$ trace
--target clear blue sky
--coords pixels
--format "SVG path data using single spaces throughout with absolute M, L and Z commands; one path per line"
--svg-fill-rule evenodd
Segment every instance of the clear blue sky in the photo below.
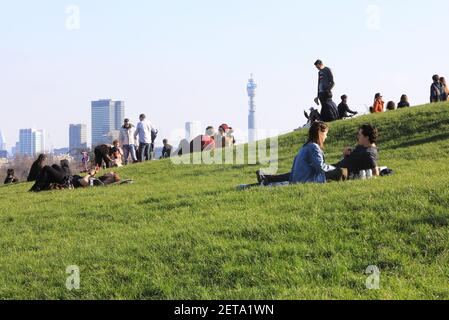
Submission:
M 0 74 L 1 128 L 10 147 L 17 141 L 19 128 L 35 127 L 49 131 L 52 146 L 59 147 L 68 145 L 68 123 L 86 123 L 90 128 L 90 101 L 103 98 L 124 99 L 128 116 L 136 122 L 138 113 L 145 112 L 161 130 L 161 137 L 169 137 L 172 130 L 182 129 L 186 120 L 199 120 L 205 125 L 226 122 L 236 128 L 246 129 L 247 123 L 247 99 L 245 88 L 249 74 L 254 73 L 258 86 L 257 107 L 258 127 L 264 129 L 292 130 L 305 122 L 301 112 L 312 105 L 316 93 L 317 71 L 312 64 L 318 57 L 334 70 L 336 81 L 335 95 L 349 94 L 350 106 L 362 112 L 370 105 L 376 92 L 382 92 L 386 100 L 398 101 L 401 93 L 407 93 L 414 104 L 427 102 L 433 73 L 449 76 L 447 57 L 449 46 L 446 22 L 449 14 L 449 2 L 445 0 L 370 0 L 348 0 L 342 1 L 320 0 L 307 2 L 296 0 L 164 0 L 118 1 L 114 0 L 32 1 L 2 1 L 0 12 Z M 80 8 L 80 30 L 71 31 L 66 28 L 66 8 L 73 4 Z M 381 15 L 374 17 L 376 9 L 376 5 Z

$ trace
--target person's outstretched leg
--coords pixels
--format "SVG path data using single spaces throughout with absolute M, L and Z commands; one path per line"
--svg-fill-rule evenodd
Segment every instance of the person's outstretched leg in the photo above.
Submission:
M 272 183 L 289 182 L 290 180 L 290 175 L 292 174 L 288 173 L 279 175 L 267 175 L 263 174 L 260 170 L 256 172 L 257 178 L 259 183 L 268 184 Z

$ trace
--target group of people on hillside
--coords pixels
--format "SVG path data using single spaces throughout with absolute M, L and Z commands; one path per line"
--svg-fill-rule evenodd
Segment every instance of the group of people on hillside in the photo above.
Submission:
M 405 94 L 402 95 L 398 104 L 396 105 L 395 101 L 390 101 L 385 105 L 382 94 L 377 92 L 374 98 L 374 102 L 372 107 L 370 107 L 370 113 L 380 113 L 386 111 L 392 111 L 398 109 L 410 107 L 410 102 L 409 104 L 408 96 Z
M 226 124 L 221 124 L 218 128 L 217 132 L 213 126 L 208 126 L 205 131 L 204 135 L 199 135 L 191 141 L 189 141 L 186 139 L 181 140 L 177 150 L 172 153 L 178 155 L 182 155 L 197 152 L 210 151 L 221 148 L 230 147 L 234 145 L 236 141 L 233 135 L 233 128 Z
M 154 143 L 157 137 L 158 131 L 152 123 L 148 121 L 145 114 L 141 114 L 139 117 L 139 122 L 136 127 L 131 123 L 129 119 L 125 119 L 123 125 L 120 130 L 119 139 L 113 141 L 112 145 L 108 144 L 103 144 L 99 145 L 94 148 L 95 164 L 98 167 L 104 168 L 119 167 L 132 163 L 143 162 L 153 159 Z
M 317 60 L 314 65 L 319 70 L 318 77 L 318 94 L 314 101 L 317 105 L 321 105 L 321 111 L 311 108 L 310 115 L 306 112 L 304 113 L 309 122 L 309 128 L 311 124 L 316 121 L 331 122 L 352 117 L 359 113 L 351 110 L 348 105 L 348 97 L 346 94 L 341 97 L 341 103 L 337 106 L 333 99 L 333 95 L 332 91 L 335 86 L 334 76 L 331 69 L 325 66 L 321 60 Z M 371 113 L 385 112 L 385 104 L 381 94 L 377 93 L 375 96 L 373 106 L 369 108 Z M 388 102 L 387 106 L 387 110 L 393 110 L 397 108 L 402 108 L 410 106 L 407 95 L 403 94 L 397 106 L 393 101 Z
M 101 168 L 98 167 L 88 170 L 87 175 L 83 176 L 77 175 L 73 175 L 68 160 L 61 160 L 59 166 L 57 163 L 50 166 L 46 164 L 48 159 L 46 155 L 42 154 L 32 163 L 27 180 L 27 182 L 35 182 L 30 191 L 37 192 L 55 189 L 62 189 L 67 188 L 67 189 L 88 187 L 93 179 L 102 185 L 106 185 L 119 182 L 120 178 L 118 174 L 114 172 L 109 172 L 98 178 L 95 178 Z

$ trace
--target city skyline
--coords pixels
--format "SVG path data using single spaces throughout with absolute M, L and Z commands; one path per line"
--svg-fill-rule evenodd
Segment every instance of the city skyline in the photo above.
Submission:
M 302 111 L 311 108 L 316 94 L 317 71 L 312 63 L 320 59 L 335 72 L 335 101 L 342 94 L 348 94 L 350 107 L 361 113 L 367 112 L 376 92 L 382 92 L 386 100 L 398 102 L 401 95 L 407 93 L 413 106 L 428 102 L 431 76 L 436 73 L 448 76 L 449 68 L 427 49 L 429 43 L 438 43 L 441 53 L 449 47 L 436 32 L 449 9 L 448 1 L 429 0 L 424 7 L 418 1 L 350 0 L 341 3 L 319 0 L 312 5 L 290 0 L 274 1 L 229 1 L 225 3 L 212 3 L 196 0 L 187 3 L 178 0 L 168 3 L 148 1 L 135 6 L 114 1 L 75 1 L 80 10 L 79 27 L 65 23 L 70 18 L 65 10 L 71 3 L 54 3 L 45 0 L 38 3 L 29 2 L 25 11 L 19 1 L 5 3 L 0 14 L 1 58 L 2 117 L 9 120 L 0 125 L 10 148 L 18 140 L 18 128 L 44 127 L 49 133 L 49 146 L 57 147 L 68 146 L 67 125 L 71 123 L 87 123 L 90 137 L 89 103 L 100 97 L 109 97 L 126 101 L 128 118 L 137 123 L 139 114 L 144 112 L 159 129 L 159 137 L 169 137 L 173 130 L 184 130 L 185 121 L 196 119 L 206 126 L 228 123 L 235 129 L 247 128 L 247 98 L 243 83 L 251 71 L 255 73 L 260 90 L 258 97 L 258 127 L 262 129 L 278 129 L 282 132 L 292 131 L 305 123 Z M 336 21 L 331 28 L 319 20 Z

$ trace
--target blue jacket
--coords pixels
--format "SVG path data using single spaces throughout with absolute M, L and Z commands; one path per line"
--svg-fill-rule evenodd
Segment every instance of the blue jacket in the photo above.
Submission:
M 326 181 L 325 173 L 334 170 L 335 168 L 325 163 L 325 157 L 323 152 L 317 143 L 306 143 L 300 150 L 294 161 L 292 169 L 290 176 L 290 183 L 294 184 L 299 183 L 325 183 Z

